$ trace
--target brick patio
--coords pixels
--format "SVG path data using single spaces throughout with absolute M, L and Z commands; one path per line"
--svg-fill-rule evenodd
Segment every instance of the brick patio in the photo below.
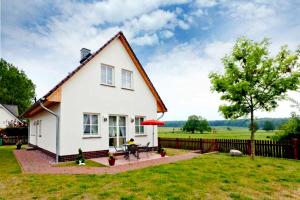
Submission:
M 134 159 L 128 164 L 123 164 L 111 167 L 86 167 L 82 166 L 78 167 L 74 166 L 75 167 L 57 167 L 53 166 L 54 160 L 50 157 L 37 150 L 33 151 L 19 150 L 14 150 L 14 154 L 20 165 L 22 169 L 23 173 L 51 174 L 114 174 L 127 171 L 133 170 L 170 163 L 178 161 L 191 159 L 200 155 L 197 153 L 191 152 L 184 154 L 173 156 L 146 160 L 134 161 Z

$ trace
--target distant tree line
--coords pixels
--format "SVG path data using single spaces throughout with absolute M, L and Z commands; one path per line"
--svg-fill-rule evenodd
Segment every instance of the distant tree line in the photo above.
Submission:
M 250 120 L 248 119 L 237 119 L 235 120 L 216 120 L 208 121 L 209 126 L 223 126 L 230 127 L 228 126 L 239 127 L 243 127 L 248 128 L 250 123 Z M 270 121 L 272 125 L 273 125 L 275 129 L 278 129 L 280 126 L 288 121 L 288 118 L 260 118 L 255 120 L 257 124 L 260 129 L 264 129 L 266 123 L 266 121 L 268 125 Z M 182 120 L 180 121 L 165 121 L 165 127 L 183 127 L 186 122 L 187 121 Z

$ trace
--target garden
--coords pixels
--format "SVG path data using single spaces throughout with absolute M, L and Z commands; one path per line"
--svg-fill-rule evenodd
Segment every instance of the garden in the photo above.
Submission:
M 291 160 L 274 158 L 256 157 L 254 161 L 249 156 L 239 157 L 232 157 L 226 154 L 207 154 L 188 160 L 112 175 L 50 175 L 26 174 L 22 173 L 12 151 L 16 146 L 0 146 L 0 152 L 2 163 L 0 167 L 1 178 L 0 187 L 0 199 L 109 199 L 216 199 L 297 199 L 300 194 L 300 162 Z M 181 151 L 178 152 L 167 149 L 167 152 L 178 153 L 185 153 Z

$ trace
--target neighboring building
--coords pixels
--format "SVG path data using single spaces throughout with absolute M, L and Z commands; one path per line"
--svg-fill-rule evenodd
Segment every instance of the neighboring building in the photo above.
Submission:
M 139 124 L 146 119 L 157 119 L 157 113 L 163 113 L 167 111 L 165 106 L 143 68 L 134 53 L 122 32 L 119 32 L 98 50 L 92 55 L 88 49 L 81 49 L 81 56 L 80 65 L 42 98 L 22 115 L 30 119 L 30 144 L 37 147 L 52 156 L 58 155 L 60 161 L 73 160 L 78 153 L 78 149 L 81 148 L 87 158 L 96 157 L 106 155 L 109 150 L 113 152 L 114 146 L 119 147 L 131 138 L 134 138 L 137 143 L 144 145 L 148 142 L 151 142 L 151 146 L 157 146 L 157 131 L 155 128 L 154 141 L 152 145 L 152 127 L 142 126 Z M 56 142 L 56 118 L 41 107 L 40 101 L 48 108 L 58 115 L 60 124 L 59 129 L 59 143 Z
M 9 122 L 16 121 L 21 122 L 18 118 L 18 107 L 16 105 L 12 105 L 0 104 L 0 129 L 3 129 L 7 127 Z

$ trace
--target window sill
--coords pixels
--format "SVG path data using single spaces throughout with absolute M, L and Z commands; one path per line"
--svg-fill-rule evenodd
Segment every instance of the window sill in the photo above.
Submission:
M 122 87 L 121 89 L 132 91 L 134 91 L 134 89 L 128 88 L 126 88 Z
M 83 136 L 82 139 L 90 139 L 97 138 L 101 138 L 101 136 L 97 136 L 99 135 L 95 136 Z
M 110 85 L 102 83 L 99 84 L 103 86 L 111 87 L 115 88 L 115 85 Z
M 147 134 L 135 134 L 135 137 L 143 137 L 147 136 Z

